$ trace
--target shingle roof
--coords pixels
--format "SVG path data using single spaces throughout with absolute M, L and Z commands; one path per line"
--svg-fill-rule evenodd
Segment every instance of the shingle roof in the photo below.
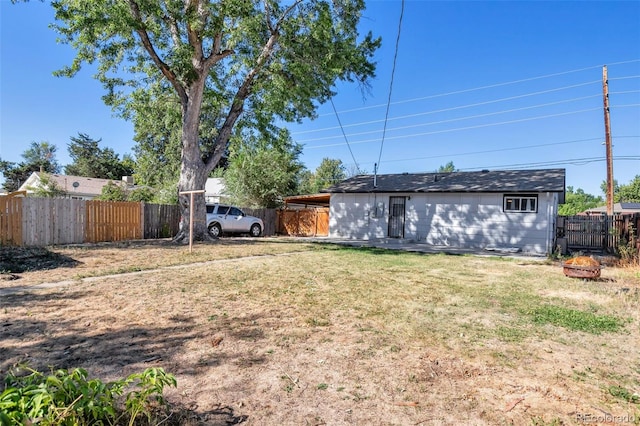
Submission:
M 370 192 L 383 193 L 406 192 L 547 192 L 559 192 L 564 194 L 565 188 L 565 169 L 542 169 L 540 170 L 505 170 L 466 172 L 434 173 L 412 173 L 377 175 L 375 188 L 373 175 L 359 175 L 345 180 L 322 191 L 332 193 L 366 193 Z
M 640 203 L 630 202 L 623 202 L 621 203 L 615 203 L 613 208 L 614 213 L 640 213 Z M 607 206 L 600 206 L 598 207 L 589 209 L 584 212 L 586 213 L 606 213 L 607 209 Z

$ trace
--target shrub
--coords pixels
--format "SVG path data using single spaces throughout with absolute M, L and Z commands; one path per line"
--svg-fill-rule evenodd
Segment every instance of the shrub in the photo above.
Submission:
M 105 383 L 97 379 L 88 379 L 88 374 L 86 370 L 79 368 L 70 371 L 62 369 L 53 371 L 48 375 L 26 367 L 19 367 L 9 372 L 6 377 L 4 389 L 0 396 L 0 425 L 38 424 L 49 425 L 116 425 L 127 419 L 132 426 L 140 415 L 144 415 L 150 425 L 152 421 L 152 411 L 158 405 L 166 405 L 162 395 L 164 386 L 176 386 L 175 378 L 160 368 L 150 368 L 141 373 L 137 373 L 113 382 Z

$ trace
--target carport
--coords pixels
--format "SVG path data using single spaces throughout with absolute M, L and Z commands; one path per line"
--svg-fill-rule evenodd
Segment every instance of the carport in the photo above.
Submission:
M 330 198 L 331 194 L 311 194 L 307 195 L 292 196 L 285 198 L 285 208 L 278 210 L 277 231 L 279 235 L 302 236 L 308 237 L 313 236 L 328 236 L 329 230 L 329 212 Z

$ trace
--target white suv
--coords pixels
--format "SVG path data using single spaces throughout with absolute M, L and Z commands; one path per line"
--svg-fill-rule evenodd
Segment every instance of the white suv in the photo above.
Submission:
M 207 226 L 210 233 L 213 237 L 218 237 L 225 233 L 247 233 L 253 237 L 259 237 L 262 233 L 264 226 L 263 221 L 259 218 L 247 215 L 238 208 L 231 206 L 219 204 L 209 204 L 206 206 L 207 216 Z

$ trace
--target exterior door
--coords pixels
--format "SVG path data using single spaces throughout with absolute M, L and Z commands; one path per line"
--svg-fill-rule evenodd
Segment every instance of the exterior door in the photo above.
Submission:
M 389 202 L 389 213 L 388 236 L 392 238 L 404 238 L 405 210 L 406 197 L 402 196 L 403 197 L 390 197 Z

